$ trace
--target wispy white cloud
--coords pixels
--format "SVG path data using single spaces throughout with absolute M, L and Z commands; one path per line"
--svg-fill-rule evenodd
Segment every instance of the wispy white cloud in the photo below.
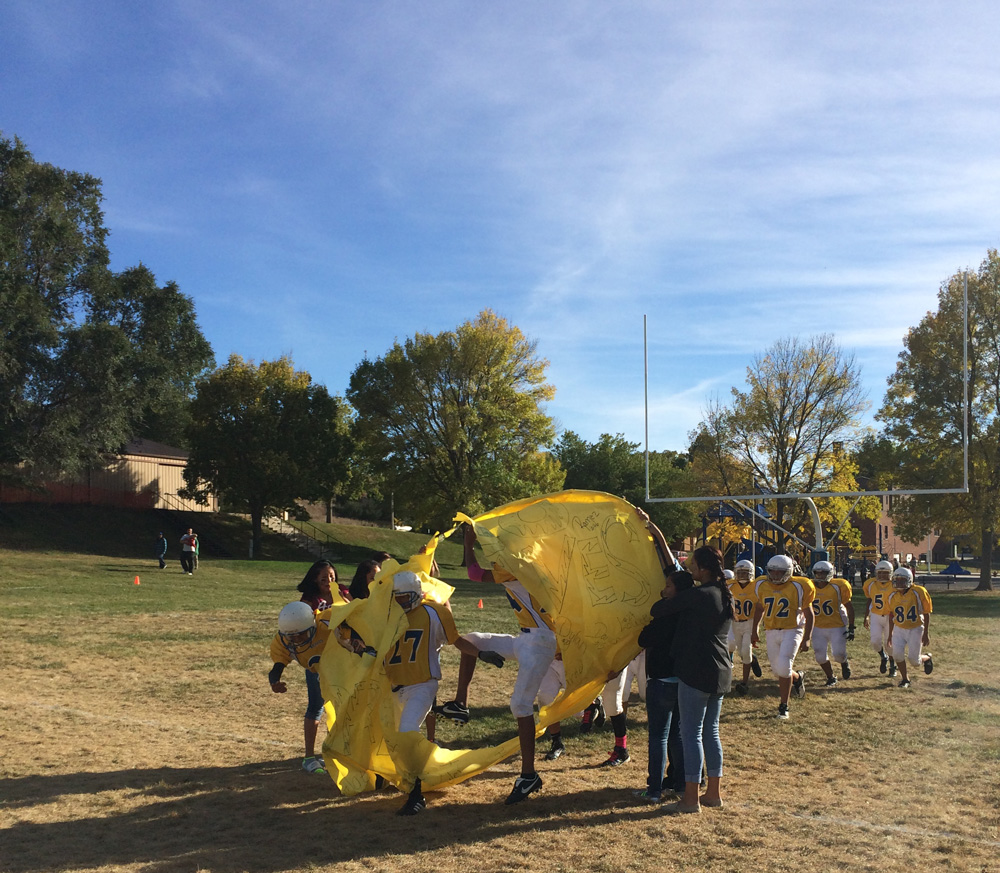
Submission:
M 643 313 L 651 317 L 651 360 L 661 389 L 659 438 L 681 448 L 709 393 L 737 384 L 750 357 L 782 336 L 830 332 L 862 361 L 876 402 L 906 329 L 935 306 L 938 284 L 961 266 L 975 266 L 1000 235 L 1000 116 L 991 109 L 1000 96 L 999 22 L 987 2 L 792 7 L 785 2 L 609 5 L 589 0 L 556 5 L 441 2 L 387 6 L 319 2 L 214 4 L 175 0 L 150 11 L 122 2 L 99 6 L 64 0 L 60 17 L 21 11 L 0 43 L 17 79 L 17 92 L 0 82 L 8 123 L 32 132 L 31 148 L 104 177 L 116 259 L 162 265 L 184 290 L 194 289 L 212 343 L 259 358 L 292 348 L 298 365 L 339 391 L 364 350 L 373 356 L 416 330 L 443 330 L 492 305 L 523 328 L 551 361 L 561 423 L 592 439 L 605 430 L 638 438 Z M 74 160 L 59 119 L 67 114 L 84 124 L 87 166 Z M 34 63 L 17 41 L 50 46 L 47 70 Z

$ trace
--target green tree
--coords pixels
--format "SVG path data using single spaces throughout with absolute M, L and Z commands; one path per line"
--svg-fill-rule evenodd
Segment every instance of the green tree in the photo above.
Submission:
M 781 340 L 755 359 L 747 369 L 747 390 L 732 389 L 732 402 L 727 406 L 716 400 L 709 405 L 703 422 L 692 435 L 691 456 L 700 493 L 731 494 L 808 492 L 857 490 L 854 465 L 844 448 L 860 435 L 860 417 L 868 407 L 859 369 L 852 355 L 845 354 L 830 335 L 821 335 L 804 342 L 796 338 Z M 773 513 L 775 522 L 812 542 L 810 513 L 804 501 L 777 500 Z M 816 504 L 830 535 L 851 506 L 844 498 L 825 498 Z M 854 512 L 865 517 L 877 517 L 878 500 L 865 498 Z M 846 523 L 839 539 L 852 542 L 857 533 Z M 784 549 L 785 537 L 779 535 L 779 548 Z
M 939 290 L 937 312 L 930 312 L 904 337 L 904 345 L 877 418 L 883 422 L 893 450 L 883 454 L 888 460 L 881 465 L 884 480 L 912 488 L 958 488 L 963 480 L 964 396 L 962 366 L 963 336 L 963 273 L 947 278 Z M 934 528 L 978 537 L 981 557 L 979 590 L 992 590 L 992 559 L 1000 517 L 1000 255 L 990 248 L 977 273 L 968 275 L 969 488 L 966 494 L 916 496 L 893 501 L 892 518 L 899 533 L 914 543 Z
M 0 364 L 0 479 L 25 483 L 79 471 L 143 432 L 143 420 L 151 420 L 171 396 L 183 395 L 198 372 L 211 363 L 211 351 L 195 325 L 193 306 L 172 284 L 158 290 L 149 271 L 141 267 L 117 275 L 109 272 L 99 179 L 36 162 L 21 141 L 0 138 Z
M 572 431 L 565 431 L 552 453 L 566 471 L 565 488 L 605 491 L 621 497 L 634 505 L 645 505 L 646 481 L 645 453 L 640 450 L 640 444 L 630 442 L 621 434 L 602 434 L 596 443 L 589 443 Z M 692 493 L 692 482 L 687 456 L 671 451 L 649 452 L 649 474 L 650 494 L 654 497 L 688 496 Z M 692 503 L 651 503 L 645 508 L 669 541 L 696 533 L 700 527 L 699 514 Z
M 199 382 L 192 406 L 188 437 L 191 453 L 184 474 L 186 485 L 182 496 L 204 502 L 212 492 L 227 504 L 250 513 L 255 554 L 259 554 L 262 519 L 265 515 L 285 511 L 301 497 L 315 497 L 333 490 L 338 476 L 345 475 L 353 443 L 342 426 L 341 399 L 330 396 L 324 386 L 312 383 L 309 373 L 295 371 L 288 357 L 256 365 L 233 354 L 226 365 Z
M 356 431 L 374 469 L 382 474 L 385 490 L 393 492 L 398 515 L 408 515 L 417 524 L 447 525 L 456 509 L 475 512 L 523 497 L 559 490 L 564 474 L 556 461 L 543 449 L 554 440 L 554 425 L 541 406 L 554 395 L 554 388 L 544 380 L 548 362 L 536 356 L 536 343 L 525 338 L 519 329 L 487 309 L 474 320 L 437 335 L 417 334 L 373 361 L 365 359 L 353 372 L 347 397 L 357 412 Z
M 127 339 L 131 353 L 131 368 L 135 396 L 133 402 L 136 415 L 135 435 L 177 446 L 186 446 L 185 430 L 190 420 L 190 404 L 196 382 L 214 365 L 214 356 L 210 345 L 198 327 L 192 298 L 182 294 L 174 281 L 159 287 L 152 272 L 142 264 L 109 277 L 95 288 L 89 308 L 91 321 L 116 327 Z

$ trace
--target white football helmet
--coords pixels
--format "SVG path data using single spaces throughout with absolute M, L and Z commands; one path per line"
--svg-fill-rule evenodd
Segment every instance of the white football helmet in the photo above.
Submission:
M 893 587 L 901 590 L 905 590 L 911 587 L 913 583 L 913 576 L 911 571 L 907 568 L 902 566 L 893 571 L 892 578 Z
M 749 581 L 753 578 L 755 570 L 754 566 L 751 561 L 745 559 L 737 562 L 735 566 L 735 577 L 738 581 L 743 582 Z
M 884 582 L 889 582 L 893 573 L 893 567 L 891 562 L 887 560 L 880 560 L 875 566 L 875 573 L 877 581 Z
M 767 573 L 771 582 L 775 584 L 783 584 L 789 580 L 793 574 L 794 567 L 794 563 L 792 559 L 786 555 L 776 555 L 767 562 Z
M 736 577 L 733 571 L 728 569 L 724 569 L 723 572 L 724 576 L 727 581 L 732 580 Z
M 418 577 L 411 571 L 400 571 L 393 576 L 393 596 L 407 613 L 418 606 L 422 598 L 422 588 Z
M 813 579 L 819 582 L 827 582 L 834 577 L 835 570 L 834 566 L 831 562 L 822 560 L 816 562 L 812 568 L 812 575 Z
M 303 651 L 309 647 L 316 633 L 315 614 L 312 608 L 306 602 L 296 601 L 288 604 L 280 611 L 278 621 L 280 638 L 284 644 L 291 652 L 296 653 Z

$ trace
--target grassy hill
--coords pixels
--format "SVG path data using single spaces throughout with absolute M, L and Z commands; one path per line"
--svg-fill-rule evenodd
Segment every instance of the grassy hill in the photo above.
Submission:
M 164 533 L 170 545 L 169 559 L 179 558 L 179 537 L 191 526 L 200 536 L 202 558 L 247 558 L 250 535 L 250 522 L 243 517 L 219 513 L 204 513 L 163 510 L 133 510 L 98 506 L 24 504 L 0 505 L 0 547 L 18 551 L 61 552 L 129 558 L 151 558 L 159 531 Z M 261 557 L 268 560 L 289 561 L 310 560 L 310 556 L 281 536 L 264 531 Z

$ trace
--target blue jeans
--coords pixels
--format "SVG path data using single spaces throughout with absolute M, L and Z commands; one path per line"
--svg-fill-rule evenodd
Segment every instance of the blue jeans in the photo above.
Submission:
M 678 697 L 681 725 L 681 737 L 683 746 L 685 781 L 700 783 L 703 761 L 709 777 L 722 777 L 723 753 L 719 731 L 719 724 L 723 695 L 719 694 L 711 695 L 695 689 L 681 681 L 678 688 Z
M 647 789 L 650 794 L 661 794 L 667 758 L 668 738 L 671 730 L 671 716 L 677 700 L 678 681 L 648 678 L 646 689 L 646 703 L 648 723 L 648 770 Z

